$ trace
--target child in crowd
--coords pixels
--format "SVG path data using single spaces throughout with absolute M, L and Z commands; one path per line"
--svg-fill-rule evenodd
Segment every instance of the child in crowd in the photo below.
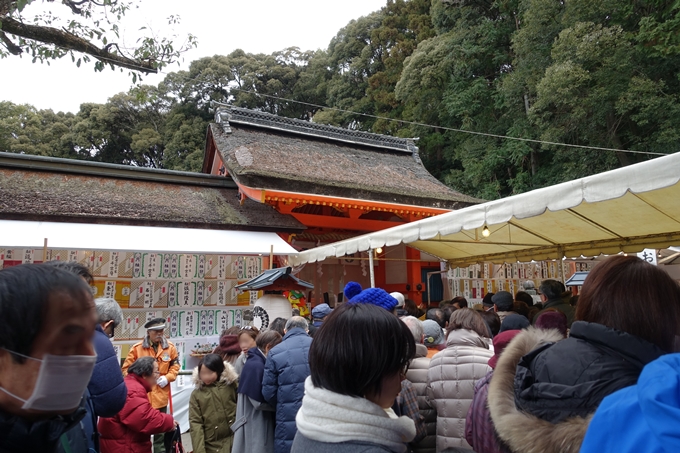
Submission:
M 237 399 L 238 375 L 233 366 L 227 362 L 223 362 L 222 357 L 216 354 L 207 354 L 201 361 L 193 373 L 193 377 L 196 388 L 191 394 L 189 409 L 190 432 L 194 453 L 201 453 L 213 452 L 222 453 L 230 453 L 233 440 L 233 433 L 230 427 L 235 422 Z

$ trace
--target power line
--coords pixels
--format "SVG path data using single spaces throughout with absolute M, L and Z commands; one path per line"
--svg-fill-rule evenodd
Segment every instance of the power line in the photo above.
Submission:
M 473 131 L 441 126 L 436 126 L 424 123 L 397 119 L 352 111 L 335 107 L 331 107 L 265 94 L 231 87 L 228 89 L 249 94 L 266 97 L 283 101 L 291 102 L 318 108 L 325 109 L 373 118 L 435 129 L 440 129 L 460 133 L 510 140 L 548 145 L 585 149 L 621 152 L 625 153 L 664 156 L 669 155 L 664 153 L 640 151 L 612 148 L 573 144 L 555 142 L 533 139 Z

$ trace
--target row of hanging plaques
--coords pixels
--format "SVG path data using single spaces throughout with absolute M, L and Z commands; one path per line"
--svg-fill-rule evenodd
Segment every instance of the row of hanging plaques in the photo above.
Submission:
M 164 310 L 143 312 L 127 310 L 123 310 L 123 325 L 116 328 L 114 332 L 114 341 L 139 340 L 145 337 L 147 332 L 144 327 L 145 323 L 154 318 L 163 318 L 167 320 L 165 333 L 170 339 L 204 337 L 218 335 L 228 327 L 244 325 L 243 309 L 210 309 L 206 310 Z
M 88 267 L 94 277 L 133 279 L 201 280 L 205 279 L 232 280 L 248 280 L 262 273 L 262 256 L 248 256 L 226 255 L 135 252 L 66 250 L 47 249 L 47 261 L 56 260 L 78 262 Z M 45 261 L 42 249 L 0 249 L 0 268 L 14 265 Z
M 205 306 L 252 305 L 263 293 L 255 291 L 239 293 L 235 286 L 247 280 L 200 280 L 196 281 L 140 280 L 102 280 L 96 279 L 93 288 L 94 297 L 103 297 L 114 298 L 124 308 L 185 308 Z

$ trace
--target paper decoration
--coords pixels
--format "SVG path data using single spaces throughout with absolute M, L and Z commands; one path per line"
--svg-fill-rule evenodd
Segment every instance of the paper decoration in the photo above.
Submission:
M 238 326 L 242 326 L 243 325 L 242 312 L 241 310 L 230 310 L 230 313 L 232 317 L 233 321 L 232 325 Z
M 205 282 L 203 281 L 197 281 L 199 282 L 195 282 L 195 305 L 202 306 L 204 305 L 205 289 Z
M 178 282 L 179 307 L 190 307 L 196 305 L 196 283 L 189 281 Z
M 197 276 L 197 277 L 202 279 L 205 278 L 206 266 L 206 256 L 204 255 L 198 255 Z
M 196 329 L 196 323 L 198 315 L 198 312 L 194 311 L 184 311 L 180 313 L 181 325 L 181 329 L 180 336 L 189 337 L 193 336 L 197 334 Z
M 207 312 L 207 323 L 206 334 L 209 335 L 213 335 L 221 333 L 216 331 L 216 326 L 215 320 L 216 316 L 216 312 L 213 310 L 211 310 Z
M 229 310 L 215 310 L 216 327 L 216 331 L 219 335 L 223 331 L 229 328 L 230 324 L 229 323 Z
M 114 281 L 106 281 L 105 284 L 104 288 L 103 297 L 108 298 L 115 298 L 116 292 L 116 282 Z
M 142 253 L 142 277 L 148 279 L 153 279 L 162 277 L 162 255 L 155 253 Z
M 185 254 L 179 255 L 179 274 L 181 278 L 186 279 L 190 279 L 197 278 L 197 271 L 196 267 L 197 255 Z
M 175 311 L 171 311 L 170 318 L 170 324 L 169 333 L 170 337 L 175 338 L 179 336 L 179 312 Z

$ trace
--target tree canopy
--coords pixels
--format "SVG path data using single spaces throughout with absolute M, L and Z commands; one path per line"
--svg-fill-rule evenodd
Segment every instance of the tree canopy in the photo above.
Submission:
M 56 113 L 0 102 L 0 149 L 4 150 L 184 170 L 200 170 L 212 102 L 229 103 L 285 116 L 403 137 L 418 137 L 421 157 L 428 170 L 454 189 L 482 198 L 493 199 L 604 171 L 662 154 L 675 152 L 680 144 L 680 3 L 674 1 L 572 0 L 563 3 L 550 0 L 389 0 L 381 10 L 350 22 L 335 35 L 327 49 L 311 52 L 292 47 L 267 55 L 239 51 L 195 60 L 188 70 L 170 73 L 158 86 L 139 86 L 111 98 L 106 104 L 83 104 L 77 114 Z M 550 143 L 563 143 L 586 148 L 561 146 Z M 638 153 L 588 148 L 611 148 Z M 510 140 L 502 137 L 529 139 L 533 141 Z

